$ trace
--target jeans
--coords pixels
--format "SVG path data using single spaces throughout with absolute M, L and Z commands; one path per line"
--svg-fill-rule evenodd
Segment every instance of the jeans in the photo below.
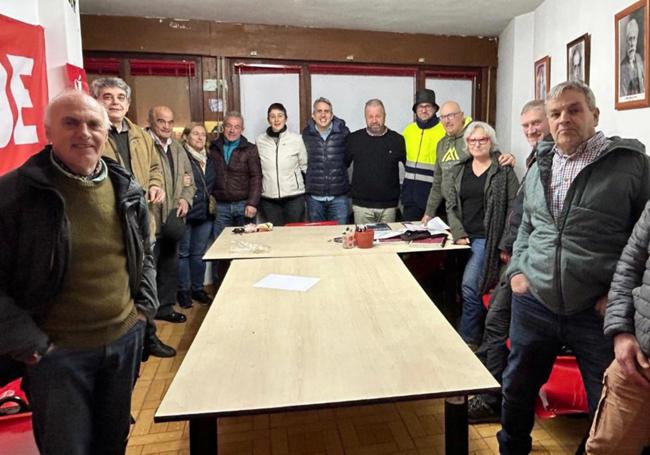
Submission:
M 171 314 L 174 310 L 173 306 L 176 302 L 178 286 L 178 242 L 165 237 L 158 237 L 154 246 L 154 258 L 156 265 L 156 280 L 158 296 L 160 305 L 157 311 L 157 316 L 165 316 Z
M 356 205 L 353 205 L 354 221 L 357 224 L 386 223 L 395 222 L 397 209 L 396 207 L 386 208 L 369 208 Z
M 305 214 L 305 199 L 303 194 L 300 195 L 277 199 L 262 198 L 260 202 L 260 212 L 265 221 L 269 221 L 275 226 L 282 226 L 288 223 L 303 222 Z
M 307 195 L 306 200 L 307 204 L 308 216 L 309 221 L 312 222 L 328 221 L 335 220 L 339 224 L 348 224 L 349 205 L 347 196 L 343 195 L 334 197 L 334 199 L 330 201 L 319 201 L 315 199 L 310 195 Z
M 178 264 L 179 282 L 179 291 L 199 291 L 203 289 L 206 265 L 202 258 L 208 247 L 209 240 L 213 229 L 213 222 L 210 218 L 206 220 L 187 224 L 185 232 L 179 244 L 179 260 Z
M 139 321 L 121 338 L 106 345 L 91 349 L 72 349 L 56 347 L 36 364 L 26 368 L 25 386 L 32 409 L 33 432 L 39 451 L 44 454 L 86 455 L 91 454 L 125 454 L 130 422 L 131 393 L 139 370 L 142 350 L 144 323 Z
M 568 345 L 574 352 L 584 381 L 591 416 L 597 407 L 602 387 L 601 382 L 605 370 L 613 358 L 613 350 L 612 341 L 603 335 L 603 320 L 593 307 L 571 316 L 564 316 L 553 313 L 540 302 L 530 293 L 519 295 L 513 293 L 510 333 L 511 350 L 503 377 L 503 395 L 501 421 L 503 429 L 497 433 L 501 454 L 518 454 L 530 452 L 532 441 L 530 435 L 534 422 L 534 404 L 541 387 L 548 379 L 556 356 L 564 345 Z
M 217 201 L 217 211 L 214 222 L 212 235 L 215 240 L 227 226 L 242 226 L 248 222 L 254 221 L 246 218 L 244 214 L 246 205 L 246 200 L 241 201 L 231 202 L 221 202 Z M 215 284 L 219 283 L 223 277 L 219 277 L 219 261 L 214 261 L 212 269 L 213 279 Z
M 462 312 L 459 329 L 459 333 L 465 342 L 469 344 L 479 345 L 481 343 L 485 313 L 480 293 L 479 286 L 485 259 L 485 238 L 473 238 L 470 243 L 471 253 L 470 257 L 465 267 L 462 282 Z

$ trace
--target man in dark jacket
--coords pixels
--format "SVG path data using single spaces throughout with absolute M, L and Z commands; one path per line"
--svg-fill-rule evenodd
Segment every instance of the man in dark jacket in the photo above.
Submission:
M 631 235 L 618 263 L 609 293 L 604 325 L 605 336 L 613 337 L 615 358 L 605 373 L 603 390 L 597 417 L 593 422 L 586 448 L 588 454 L 641 453 L 644 447 L 650 446 L 650 421 L 647 410 L 650 405 L 650 324 L 650 269 L 647 264 L 650 244 L 650 204 L 647 204 Z
M 80 92 L 67 90 L 48 105 L 45 117 L 46 134 L 51 144 L 16 170 L 0 179 L 0 259 L 0 353 L 3 369 L 10 358 L 24 366 L 24 385 L 33 410 L 33 426 L 36 443 L 42 453 L 79 454 L 99 453 L 123 454 L 126 448 L 130 419 L 131 391 L 140 367 L 145 319 L 152 318 L 156 310 L 155 280 L 150 244 L 148 213 L 143 190 L 128 172 L 109 158 L 100 159 L 107 138 L 108 116 L 96 100 Z
M 254 221 L 261 195 L 262 187 L 262 175 L 260 159 L 256 146 L 250 143 L 242 134 L 244 127 L 244 120 L 240 112 L 232 111 L 227 113 L 224 119 L 224 130 L 222 135 L 210 145 L 210 153 L 215 171 L 215 183 L 212 193 L 216 201 L 216 216 L 214 224 L 214 233 L 215 237 L 219 236 L 226 226 L 242 226 L 247 223 Z M 222 278 L 217 276 L 217 267 L 213 267 L 215 282 Z
M 590 413 L 594 413 L 600 396 L 602 375 L 612 359 L 612 341 L 602 333 L 603 319 L 602 312 L 607 301 L 607 294 L 618 258 L 650 195 L 650 162 L 641 143 L 616 137 L 608 138 L 596 129 L 599 113 L 592 90 L 582 82 L 572 81 L 559 84 L 550 91 L 546 104 L 546 111 L 554 143 L 540 142 L 536 161 L 526 178 L 523 215 L 508 272 L 513 295 L 510 334 L 511 350 L 503 377 L 502 430 L 497 434 L 502 454 L 527 453 L 531 450 L 530 432 L 534 423 L 534 403 L 540 388 L 547 380 L 557 353 L 565 344 L 572 349 L 578 361 L 586 389 Z
M 483 340 L 476 354 L 493 376 L 501 383 L 503 372 L 507 363 L 508 351 L 506 344 L 509 332 L 512 294 L 509 282 L 503 278 L 491 294 L 489 308 L 486 316 Z M 540 100 L 534 100 L 526 103 L 522 109 L 520 119 L 522 130 L 531 148 L 526 161 L 526 170 L 530 169 L 535 160 L 537 145 L 549 132 L 549 125 L 545 113 L 544 102 Z M 471 423 L 491 422 L 499 420 L 501 402 L 501 392 L 495 394 L 477 394 L 468 401 L 468 418 Z M 509 215 L 505 233 L 499 246 L 501 259 L 504 264 L 508 263 L 512 254 L 512 249 L 521 221 L 523 206 L 525 175 Z
M 335 220 L 340 224 L 347 224 L 349 212 L 349 204 L 347 196 L 349 185 L 347 167 L 345 163 L 345 150 L 347 138 L 350 133 L 343 120 L 334 116 L 331 102 L 325 98 L 320 97 L 314 102 L 312 117 L 302 133 L 308 156 L 308 165 L 306 175 L 306 197 L 308 216 L 309 220 L 314 222 Z

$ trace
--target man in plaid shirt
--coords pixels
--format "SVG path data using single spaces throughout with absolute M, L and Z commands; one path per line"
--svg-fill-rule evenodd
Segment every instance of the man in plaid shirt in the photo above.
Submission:
M 540 388 L 547 380 L 556 356 L 563 346 L 569 346 L 577 357 L 585 384 L 590 414 L 594 413 L 600 396 L 602 375 L 613 358 L 612 341 L 603 335 L 603 316 L 610 284 L 618 259 L 637 220 L 650 196 L 650 162 L 641 143 L 635 139 L 608 138 L 601 132 L 596 132 L 599 116 L 593 91 L 581 82 L 560 83 L 551 90 L 546 102 L 546 112 L 554 142 L 540 142 L 536 161 L 526 178 L 523 216 L 507 273 L 513 293 L 510 334 L 511 350 L 503 377 L 502 429 L 497 435 L 502 455 L 528 453 L 531 449 L 530 433 L 534 423 L 534 403 Z

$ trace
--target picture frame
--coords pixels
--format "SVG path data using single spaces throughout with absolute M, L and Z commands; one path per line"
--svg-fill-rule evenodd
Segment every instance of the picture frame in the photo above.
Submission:
M 551 58 L 547 55 L 538 60 L 534 64 L 534 87 L 535 99 L 540 100 L 545 100 L 550 88 L 550 72 Z
M 567 44 L 567 51 L 566 55 L 567 61 L 567 80 L 572 81 L 579 81 L 583 82 L 587 85 L 589 85 L 590 64 L 590 35 L 585 33 Z
M 633 109 L 646 107 L 650 106 L 650 89 L 648 79 L 649 74 L 648 69 L 649 42 L 648 25 L 648 0 L 639 0 L 615 15 L 615 110 Z

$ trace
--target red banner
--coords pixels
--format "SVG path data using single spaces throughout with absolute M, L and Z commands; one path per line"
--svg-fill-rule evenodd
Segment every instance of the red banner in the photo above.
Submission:
M 43 27 L 27 24 L 0 14 L 0 175 L 5 173 L 21 165 L 32 155 L 40 151 L 47 142 L 43 125 L 44 113 L 48 100 L 44 31 Z

